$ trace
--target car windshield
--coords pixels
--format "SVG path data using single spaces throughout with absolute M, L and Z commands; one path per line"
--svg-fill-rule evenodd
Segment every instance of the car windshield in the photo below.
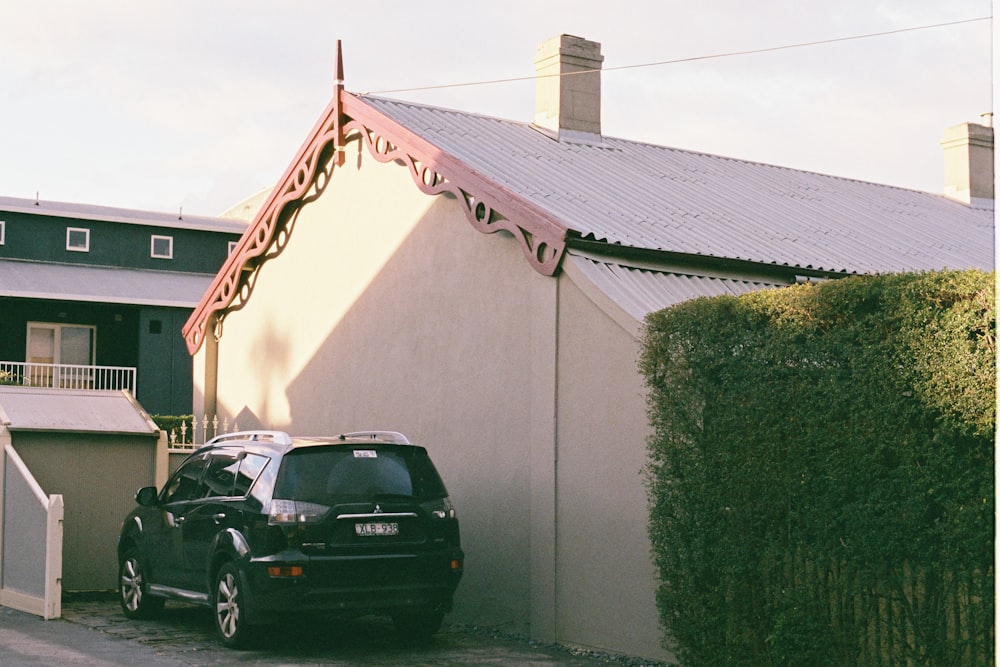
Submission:
M 412 498 L 421 501 L 442 498 L 448 495 L 437 472 L 423 448 L 412 446 L 364 446 L 354 447 L 338 445 L 326 447 L 310 447 L 289 452 L 283 459 L 275 486 L 274 497 L 324 504 L 392 497 Z

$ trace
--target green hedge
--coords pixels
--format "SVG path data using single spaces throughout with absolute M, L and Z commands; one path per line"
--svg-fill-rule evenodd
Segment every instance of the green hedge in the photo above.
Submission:
M 193 417 L 192 415 L 151 415 L 151 419 L 155 422 L 160 429 L 166 432 L 169 436 L 174 430 L 180 438 L 181 423 L 186 425 L 187 432 L 190 433 Z
M 650 441 L 647 479 L 651 508 L 649 530 L 661 582 L 657 601 L 668 644 L 687 667 L 749 665 L 993 664 L 993 437 L 995 425 L 995 295 L 993 274 L 971 271 L 859 277 L 745 295 L 695 300 L 648 316 L 640 365 L 649 390 Z

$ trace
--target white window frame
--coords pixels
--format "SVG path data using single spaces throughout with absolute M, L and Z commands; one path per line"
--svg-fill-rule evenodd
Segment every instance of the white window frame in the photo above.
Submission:
M 5 245 L 5 221 L 0 219 L 0 246 Z
M 74 252 L 89 252 L 90 232 L 89 228 L 67 227 L 66 234 L 66 250 Z M 82 232 L 84 235 L 84 242 L 82 246 L 71 244 L 71 238 L 74 232 Z
M 33 329 L 45 329 L 54 331 L 53 342 L 54 340 L 53 359 L 53 364 L 61 364 L 62 331 L 64 328 L 85 329 L 90 331 L 91 342 L 89 353 L 89 361 L 86 365 L 94 365 L 96 357 L 97 337 L 97 327 L 93 325 L 64 323 L 57 323 L 34 321 L 27 322 L 26 349 L 25 360 L 31 363 L 31 333 Z
M 228 254 L 232 254 L 238 244 L 238 241 L 229 241 L 228 244 Z
M 173 255 L 173 236 L 157 235 L 151 235 L 150 256 L 152 258 L 167 259 L 172 259 Z M 158 241 L 167 241 L 167 250 L 165 254 L 156 252 L 156 246 Z

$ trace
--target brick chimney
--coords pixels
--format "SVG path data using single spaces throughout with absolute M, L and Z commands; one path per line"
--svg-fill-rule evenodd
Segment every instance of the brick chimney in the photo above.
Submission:
M 944 151 L 945 177 L 944 195 L 972 206 L 992 208 L 994 204 L 994 131 L 992 127 L 973 123 L 964 123 L 947 129 L 940 143 Z
M 535 61 L 536 73 L 536 107 L 534 123 L 542 131 L 558 139 L 590 143 L 601 141 L 601 69 L 603 57 L 600 53 L 600 43 L 569 35 L 561 35 L 544 42 L 539 46 Z

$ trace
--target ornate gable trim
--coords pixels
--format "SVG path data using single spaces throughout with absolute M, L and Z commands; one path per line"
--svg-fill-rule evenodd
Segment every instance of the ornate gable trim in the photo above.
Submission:
M 350 119 L 344 127 L 348 135 L 359 133 L 372 156 L 380 162 L 399 161 L 406 165 L 416 185 L 426 194 L 435 195 L 450 192 L 462 205 L 468 221 L 481 233 L 492 233 L 503 229 L 513 234 L 518 241 L 526 258 L 536 270 L 545 275 L 553 275 L 558 268 L 565 250 L 567 227 L 556 217 L 470 167 L 454 156 L 443 151 L 367 104 L 362 97 L 345 94 L 345 113 Z
M 372 157 L 380 162 L 398 161 L 407 167 L 417 187 L 428 195 L 451 193 L 462 206 L 468 220 L 479 232 L 488 233 L 505 230 L 513 234 L 530 264 L 543 275 L 552 275 L 557 271 L 565 251 L 567 227 L 556 218 L 464 164 L 386 116 L 357 96 L 343 90 L 339 74 L 342 69 L 338 62 L 338 79 L 333 99 L 268 198 L 182 329 L 189 353 L 195 355 L 208 335 L 221 336 L 221 326 L 226 314 L 241 309 L 250 297 L 261 265 L 281 252 L 288 242 L 301 208 L 322 195 L 336 167 L 343 165 L 345 139 L 359 137 Z

